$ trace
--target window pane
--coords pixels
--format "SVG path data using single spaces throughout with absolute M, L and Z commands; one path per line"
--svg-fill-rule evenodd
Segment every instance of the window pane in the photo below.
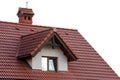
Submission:
M 55 64 L 53 63 L 55 63 L 53 59 L 49 59 L 49 70 L 55 71 Z
M 43 57 L 42 58 L 42 69 L 43 71 L 47 71 L 47 58 Z

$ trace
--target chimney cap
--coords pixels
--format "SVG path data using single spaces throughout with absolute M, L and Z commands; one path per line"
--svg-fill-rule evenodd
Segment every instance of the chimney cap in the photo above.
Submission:
M 22 8 L 20 7 L 17 14 L 19 16 L 26 14 L 27 15 L 34 15 L 33 11 L 31 10 L 33 9 L 27 8 Z

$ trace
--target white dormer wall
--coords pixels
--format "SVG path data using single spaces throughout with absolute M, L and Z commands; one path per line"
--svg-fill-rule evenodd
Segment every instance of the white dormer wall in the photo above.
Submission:
M 38 69 L 42 70 L 42 56 L 48 56 L 53 57 L 57 57 L 58 61 L 57 66 L 58 64 L 58 69 L 57 67 L 58 71 L 68 71 L 68 66 L 67 57 L 64 55 L 62 50 L 58 47 L 57 46 L 54 50 L 53 48 L 49 46 L 50 47 L 47 46 L 45 47 L 40 51 L 33 57 L 31 59 L 27 59 L 28 64 L 30 65 L 32 69 Z

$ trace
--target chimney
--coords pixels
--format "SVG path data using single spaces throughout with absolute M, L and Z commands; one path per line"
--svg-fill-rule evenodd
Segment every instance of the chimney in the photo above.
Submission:
M 19 8 L 17 15 L 19 19 L 19 23 L 30 24 L 32 24 L 32 18 L 34 14 L 32 10 L 33 9 L 25 8 Z

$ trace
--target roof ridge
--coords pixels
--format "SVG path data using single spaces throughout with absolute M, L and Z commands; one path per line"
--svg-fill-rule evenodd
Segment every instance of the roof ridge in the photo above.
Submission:
M 72 31 L 76 30 L 77 32 L 77 29 L 73 29 L 65 28 L 58 27 L 46 26 L 48 25 L 44 26 L 46 25 L 40 25 L 34 24 L 30 25 L 32 24 L 26 24 L 14 22 L 4 21 L 0 21 L 0 23 L 10 24 L 22 26 L 27 26 L 32 27 L 30 26 L 34 27 L 38 27 L 51 28 L 61 29 L 66 30 L 74 30 Z
M 32 24 L 34 25 L 28 24 L 26 24 L 14 22 L 4 21 L 0 21 L 0 23 L 3 23 L 9 25 L 10 24 L 22 26 L 35 27 L 42 27 L 47 28 L 51 28 L 53 27 L 47 26 L 38 25 Z

